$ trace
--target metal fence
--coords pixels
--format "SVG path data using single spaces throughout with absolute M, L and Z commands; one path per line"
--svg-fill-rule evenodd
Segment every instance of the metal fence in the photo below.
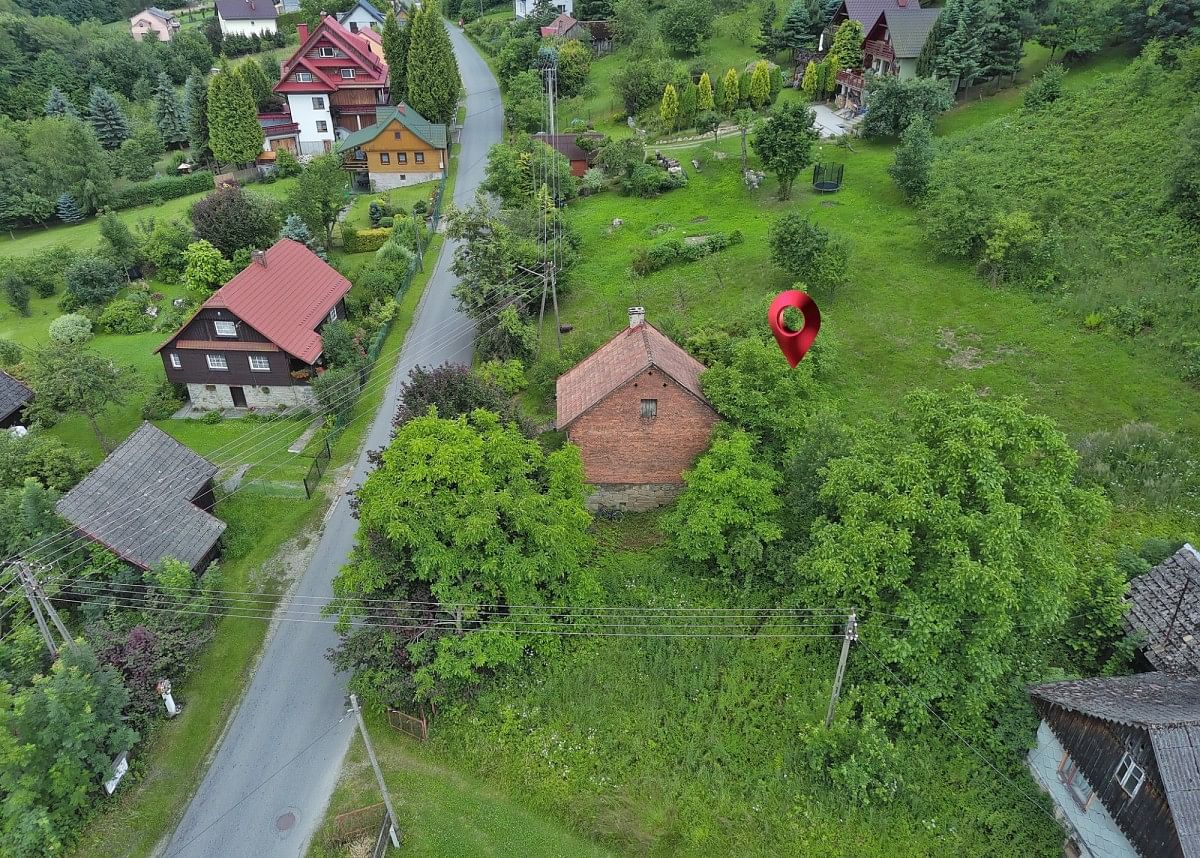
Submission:
M 390 837 L 391 825 L 391 821 L 385 810 L 383 818 L 376 836 L 376 840 L 372 852 L 372 858 L 382 858 L 388 851 L 391 845 Z M 401 836 L 399 831 L 397 831 L 397 838 Z
M 331 458 L 331 438 L 328 434 L 324 440 L 303 480 L 306 498 L 311 498 L 313 493 Z
M 343 843 L 372 834 L 382 822 L 386 828 L 388 822 L 386 808 L 382 801 L 373 805 L 342 813 L 334 817 L 331 828 L 328 834 L 328 840 L 335 844 Z
M 448 179 L 444 176 L 440 181 L 436 197 L 433 204 L 430 214 L 430 232 L 434 234 L 439 226 Z
M 396 709 L 388 709 L 388 721 L 390 726 L 397 730 L 413 737 L 420 741 L 424 742 L 428 740 L 428 718 L 423 706 L 419 716 L 415 716 Z

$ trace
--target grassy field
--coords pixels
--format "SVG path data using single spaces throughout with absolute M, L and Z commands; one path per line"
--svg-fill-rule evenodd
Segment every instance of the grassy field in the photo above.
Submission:
M 436 181 L 397 188 L 383 192 L 359 194 L 355 196 L 345 220 L 350 226 L 360 229 L 370 228 L 369 209 L 370 203 L 375 200 L 383 200 L 394 206 L 400 206 L 411 213 L 413 204 L 423 199 L 428 205 L 430 201 L 430 195 L 437 185 Z

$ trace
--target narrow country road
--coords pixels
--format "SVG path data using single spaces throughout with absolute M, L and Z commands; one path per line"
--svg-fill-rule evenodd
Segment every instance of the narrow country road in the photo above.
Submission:
M 330 798 L 353 730 L 353 718 L 344 718 L 347 677 L 336 675 L 325 656 L 337 638 L 331 626 L 317 623 L 283 622 L 268 641 L 256 673 L 223 738 L 215 758 L 163 853 L 169 858 L 294 858 L 303 854 Z M 444 243 L 383 402 L 372 423 L 349 482 L 349 491 L 360 485 L 368 470 L 366 451 L 386 446 L 401 386 L 413 366 L 470 361 L 474 328 L 458 311 L 451 294 L 456 279 L 449 269 L 454 243 Z M 488 148 L 501 139 L 503 117 L 497 83 L 481 56 L 456 27 L 449 28 L 467 98 L 467 111 L 453 202 L 468 205 L 482 180 Z M 348 558 L 357 528 L 344 494 L 331 510 L 315 553 L 295 591 L 300 596 L 328 598 L 332 578 Z

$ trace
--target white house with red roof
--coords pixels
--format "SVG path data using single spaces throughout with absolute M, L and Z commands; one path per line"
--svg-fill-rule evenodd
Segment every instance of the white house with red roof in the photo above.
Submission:
M 388 105 L 389 75 L 377 34 L 367 28 L 354 34 L 326 14 L 311 33 L 304 22 L 297 26 L 301 47 L 281 66 L 281 80 L 273 89 L 287 100 L 287 112 L 296 128 L 294 145 L 276 143 L 272 148 L 292 148 L 303 156 L 332 150 L 335 142 L 350 133 L 374 125 L 378 108 Z
M 169 382 L 186 385 L 193 406 L 201 411 L 235 407 L 270 408 L 316 403 L 310 381 L 324 371 L 322 327 L 346 316 L 344 299 L 351 287 L 350 282 L 301 243 L 283 238 L 268 250 L 255 252 L 249 265 L 205 301 L 198 310 L 175 334 L 158 348 Z

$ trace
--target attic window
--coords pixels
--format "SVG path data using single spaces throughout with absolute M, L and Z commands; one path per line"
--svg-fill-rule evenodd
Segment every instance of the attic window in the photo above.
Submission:
M 1144 770 L 1134 760 L 1131 754 L 1126 752 L 1117 768 L 1115 776 L 1123 791 L 1131 798 L 1136 797 L 1145 779 Z
M 323 58 L 330 58 L 336 56 L 336 50 L 332 47 L 325 46 L 319 48 L 319 52 L 318 55 Z
M 214 321 L 215 334 L 219 337 L 237 337 L 236 326 L 234 322 L 224 321 Z
M 355 68 L 340 68 L 340 74 L 341 78 L 346 79 L 355 79 Z
M 644 420 L 654 420 L 657 415 L 657 399 L 642 399 L 640 403 L 640 417 Z
M 295 75 L 296 82 L 312 82 L 313 76 L 311 72 L 305 71 L 298 71 Z
M 402 139 L 402 131 L 397 130 L 393 132 L 394 136 L 394 139 L 398 140 Z

